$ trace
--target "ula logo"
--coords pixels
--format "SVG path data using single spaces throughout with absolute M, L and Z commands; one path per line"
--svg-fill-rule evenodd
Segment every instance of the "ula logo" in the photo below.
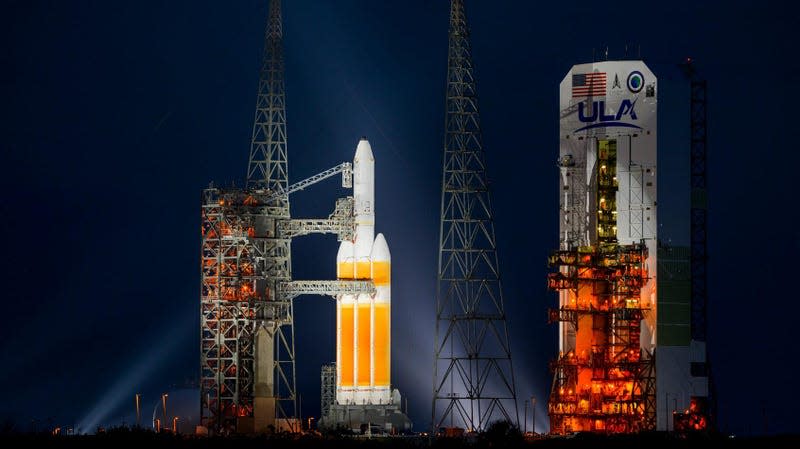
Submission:
M 629 116 L 631 120 L 637 120 L 638 118 L 634 109 L 636 99 L 632 102 L 625 98 L 621 103 L 616 114 L 607 114 L 605 101 L 592 101 L 592 107 L 591 114 L 587 116 L 585 109 L 588 102 L 583 102 L 579 103 L 578 116 L 581 122 L 590 124 L 575 130 L 575 132 L 601 127 L 624 127 L 642 129 L 641 127 L 633 124 L 619 121 L 625 116 Z

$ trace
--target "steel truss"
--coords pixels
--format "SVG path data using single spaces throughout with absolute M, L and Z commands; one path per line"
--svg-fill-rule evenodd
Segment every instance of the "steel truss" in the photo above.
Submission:
M 441 217 L 438 271 L 432 425 L 434 430 L 443 426 L 458 427 L 478 431 L 485 430 L 491 422 L 502 419 L 517 425 L 518 419 L 512 362 L 499 271 L 492 211 L 481 134 L 476 83 L 474 78 L 468 27 L 462 0 L 451 0 L 450 16 L 445 131 L 443 163 Z
M 272 195 L 261 190 L 249 191 L 245 189 L 221 189 L 210 187 L 203 192 L 202 216 L 201 329 L 201 375 L 203 424 L 218 430 L 238 430 L 237 418 L 252 417 L 254 386 L 254 335 L 259 327 L 265 326 L 274 344 L 274 395 L 276 399 L 276 415 L 279 420 L 294 417 L 295 391 L 295 357 L 292 328 L 293 318 L 293 298 L 306 294 L 334 296 L 340 294 L 375 293 L 372 281 L 299 281 L 290 279 L 285 268 L 289 261 L 288 254 L 280 249 L 289 246 L 291 237 L 312 233 L 337 233 L 340 240 L 353 234 L 352 197 L 337 200 L 337 209 L 328 221 L 328 226 L 316 225 L 300 233 L 283 234 L 282 229 L 299 229 L 289 223 L 297 222 L 302 225 L 308 221 L 271 217 L 268 212 Z
M 554 377 L 548 409 L 551 421 L 551 430 L 555 433 L 567 433 L 575 431 L 590 431 L 616 433 L 654 430 L 656 423 L 654 355 L 640 347 L 641 322 L 648 310 L 640 305 L 640 292 L 647 279 L 645 264 L 648 250 L 644 244 L 624 245 L 613 244 L 556 251 L 549 257 L 549 265 L 560 271 L 549 274 L 548 285 L 551 290 L 570 292 L 568 302 L 550 313 L 551 321 L 565 321 L 577 332 L 579 325 L 592 325 L 591 349 L 578 352 L 574 349 L 562 354 L 551 365 Z
M 293 298 L 303 294 L 335 295 L 339 293 L 368 292 L 375 290 L 371 283 L 350 283 L 339 281 L 293 281 L 291 270 L 291 238 L 314 233 L 334 233 L 340 240 L 353 238 L 353 199 L 349 197 L 337 200 L 335 211 L 326 219 L 290 219 L 289 194 L 339 173 L 343 174 L 343 187 L 352 187 L 352 165 L 344 163 L 290 186 L 288 182 L 288 171 L 281 0 L 270 0 L 269 11 L 245 187 L 227 189 L 207 188 L 202 196 L 201 294 L 201 424 L 216 432 L 261 432 L 267 424 L 293 431 L 299 431 L 296 397 Z

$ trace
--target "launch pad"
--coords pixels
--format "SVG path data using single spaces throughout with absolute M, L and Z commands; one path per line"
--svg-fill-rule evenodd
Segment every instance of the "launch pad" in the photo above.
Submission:
M 375 419 L 387 426 L 410 427 L 407 416 L 396 417 L 390 382 L 391 319 L 390 252 L 383 234 L 374 235 L 374 156 L 366 137 L 359 142 L 353 163 L 344 163 L 289 186 L 284 81 L 283 30 L 280 0 L 271 0 L 246 181 L 243 187 L 219 188 L 211 185 L 203 191 L 201 209 L 201 398 L 201 432 L 254 434 L 286 430 L 293 433 L 301 432 L 296 390 L 293 299 L 302 294 L 333 296 L 337 302 L 337 349 L 336 406 L 328 410 L 350 424 Z M 308 234 L 335 234 L 341 243 L 336 259 L 337 280 L 295 280 L 292 275 L 291 240 Z M 343 188 L 353 188 L 353 195 L 337 199 L 334 210 L 328 218 L 296 219 L 290 215 L 289 195 L 340 173 Z
M 327 388 L 334 393 L 322 395 L 334 398 L 332 403 L 321 408 L 328 413 L 321 420 L 321 427 L 347 430 L 358 433 L 366 430 L 372 433 L 373 425 L 378 433 L 394 433 L 398 431 L 411 431 L 411 421 L 399 409 L 401 402 L 399 391 L 391 388 L 391 258 L 388 244 L 383 234 L 375 234 L 375 160 L 370 143 L 363 137 L 357 146 L 353 162 L 354 236 L 352 240 L 343 239 L 336 257 L 337 279 L 341 281 L 371 281 L 375 287 L 375 293 L 354 295 L 345 293 L 336 296 L 337 307 L 336 362 L 327 378 L 335 382 Z
M 301 294 L 327 295 L 336 299 L 336 363 L 322 368 L 323 404 L 319 427 L 362 434 L 409 433 L 412 424 L 401 408 L 401 394 L 391 386 L 391 255 L 384 235 L 375 233 L 375 159 L 366 137 L 358 143 L 352 165 L 348 161 L 291 186 L 288 182 L 288 168 L 280 0 L 272 0 L 246 183 L 242 188 L 209 188 L 203 191 L 201 269 L 201 419 L 211 432 L 264 433 L 270 428 L 301 432 L 295 384 L 293 299 Z M 558 324 L 559 345 L 548 409 L 551 432 L 632 433 L 682 427 L 702 427 L 709 390 L 705 348 L 703 295 L 686 296 L 677 288 L 683 280 L 670 274 L 667 250 L 659 242 L 657 206 L 657 78 L 641 60 L 595 62 L 573 66 L 560 85 L 559 203 L 559 247 L 550 256 L 549 288 L 558 292 L 558 304 L 549 317 Z M 468 29 L 462 1 L 452 0 L 442 193 L 432 417 L 431 427 L 456 420 L 468 431 L 482 432 L 496 417 L 515 424 L 519 419 L 491 204 L 482 143 Z M 337 235 L 336 280 L 298 281 L 292 277 L 291 244 L 294 238 L 313 233 Z M 353 195 L 337 199 L 333 213 L 327 218 L 297 219 L 290 216 L 289 195 L 341 172 L 343 188 L 353 188 Z M 688 318 L 682 307 L 690 301 L 699 318 Z M 500 389 L 486 388 L 496 380 Z M 674 264 L 683 263 L 676 251 Z M 692 263 L 705 260 L 698 253 Z
M 318 426 L 321 430 L 337 430 L 344 433 L 361 434 L 369 433 L 373 435 L 380 434 L 403 434 L 411 432 L 413 424 L 401 407 L 402 401 L 401 395 L 397 389 L 392 389 L 390 403 L 380 404 L 331 404 L 327 411 L 320 419 Z

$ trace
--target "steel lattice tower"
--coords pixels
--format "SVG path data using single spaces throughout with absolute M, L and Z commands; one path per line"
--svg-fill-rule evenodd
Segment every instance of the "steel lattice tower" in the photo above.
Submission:
M 690 171 L 691 200 L 690 205 L 690 245 L 691 301 L 691 339 L 707 344 L 708 309 L 708 232 L 707 154 L 708 148 L 708 104 L 707 81 L 700 76 L 690 57 L 682 66 L 689 80 L 690 86 Z M 708 377 L 708 412 L 711 427 L 715 428 L 717 411 L 715 386 L 706 345 L 705 364 L 694 364 L 698 368 L 694 375 Z
M 692 312 L 691 333 L 693 339 L 702 342 L 706 342 L 707 303 L 708 299 L 707 288 L 707 183 L 706 179 L 707 151 L 707 81 L 693 78 L 690 81 L 691 94 L 690 103 L 690 125 L 691 153 L 690 158 L 691 180 L 691 221 L 690 225 L 691 245 L 691 279 L 692 297 L 691 308 Z
M 321 411 L 320 416 L 323 417 L 329 416 L 331 408 L 336 402 L 336 363 L 327 363 L 322 366 L 321 371 Z
M 283 44 L 281 5 L 280 0 L 271 0 L 269 10 L 269 17 L 265 36 L 264 53 L 260 75 L 258 95 L 251 144 L 247 176 L 247 188 L 264 188 L 274 191 L 285 190 L 288 186 L 287 144 Z M 287 203 L 279 202 L 280 206 L 286 208 L 286 216 L 290 215 L 287 197 L 282 197 Z
M 266 222 L 266 231 L 254 239 L 254 244 L 265 257 L 259 277 L 262 284 L 257 286 L 257 292 L 266 288 L 265 301 L 256 303 L 256 325 L 262 327 L 267 333 L 268 344 L 273 347 L 268 352 L 274 359 L 273 389 L 276 400 L 276 418 L 296 417 L 296 396 L 293 301 L 281 294 L 277 284 L 291 280 L 291 239 L 272 231 L 270 222 L 290 218 L 289 198 L 282 195 L 275 198 L 260 211 L 264 214 L 256 220 Z M 288 172 L 283 43 L 281 0 L 270 0 L 264 50 L 248 165 L 247 188 L 275 192 L 287 191 L 288 185 Z
M 246 189 L 206 189 L 203 194 L 201 310 L 201 419 L 203 424 L 218 431 L 259 432 L 256 423 L 294 417 L 296 409 L 295 362 L 292 300 L 281 290 L 281 284 L 291 281 L 291 238 L 277 230 L 280 220 L 290 220 L 288 195 L 274 195 L 288 189 L 287 152 L 281 0 L 271 0 L 248 167 Z
M 479 112 L 469 36 L 463 0 L 451 0 L 449 38 L 439 255 L 438 270 L 432 424 L 434 431 L 442 426 L 459 427 L 478 431 L 485 430 L 492 421 L 504 419 L 516 425 L 518 421 L 513 371 L 499 271 L 492 209 L 481 134 Z

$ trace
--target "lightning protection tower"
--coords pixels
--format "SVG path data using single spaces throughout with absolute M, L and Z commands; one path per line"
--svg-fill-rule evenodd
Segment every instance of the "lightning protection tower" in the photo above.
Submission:
M 492 209 L 486 171 L 469 35 L 463 0 L 451 0 L 450 13 L 445 132 L 444 144 L 439 256 L 436 307 L 436 327 L 432 419 L 433 431 L 443 427 L 461 427 L 469 431 L 484 431 L 490 423 L 497 420 L 507 420 L 516 425 L 518 418 L 512 362 L 498 264 Z

